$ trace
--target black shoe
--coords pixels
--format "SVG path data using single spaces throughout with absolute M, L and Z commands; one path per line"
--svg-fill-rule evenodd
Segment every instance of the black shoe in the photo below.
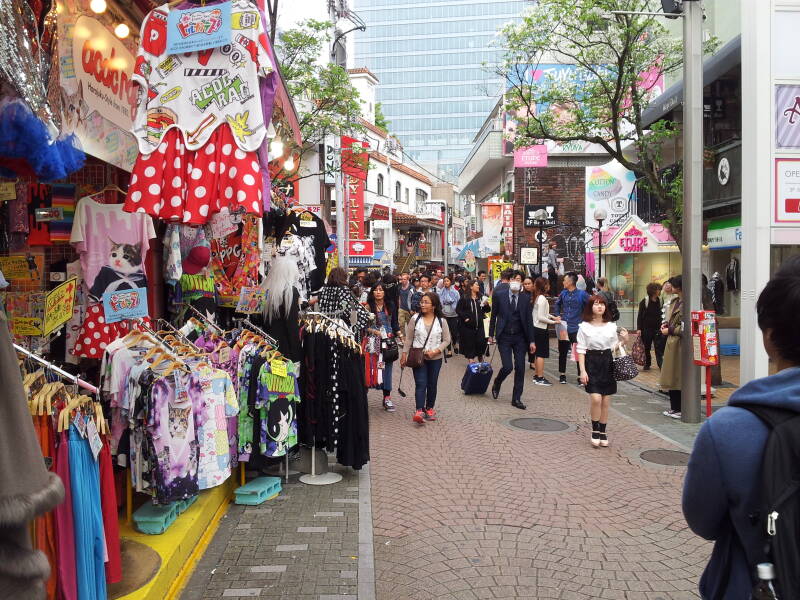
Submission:
M 562 374 L 562 375 L 559 376 L 559 383 L 562 384 L 566 384 L 567 382 L 566 377 L 567 376 Z
M 493 399 L 497 399 L 499 395 L 500 387 L 496 385 L 493 385 L 491 389 L 491 394 L 493 398 Z
M 648 371 L 651 370 L 651 366 L 649 365 L 645 365 L 643 368 L 644 371 Z
M 527 408 L 525 404 L 520 401 L 516 402 L 512 401 L 512 406 L 519 409 L 524 410 Z

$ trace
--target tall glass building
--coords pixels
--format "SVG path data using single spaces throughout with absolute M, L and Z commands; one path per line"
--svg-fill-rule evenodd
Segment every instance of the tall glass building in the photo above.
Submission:
M 390 125 L 391 132 L 400 138 L 407 154 L 427 169 L 454 181 L 471 147 L 471 142 L 501 94 L 503 84 L 490 67 L 498 61 L 500 51 L 491 45 L 501 25 L 518 18 L 530 0 L 355 0 L 354 8 L 367 25 L 366 31 L 356 35 L 353 67 L 368 67 L 380 80 L 377 98 Z

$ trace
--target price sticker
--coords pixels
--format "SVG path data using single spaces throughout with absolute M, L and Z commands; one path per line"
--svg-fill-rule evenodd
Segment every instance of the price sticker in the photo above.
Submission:
M 76 428 L 81 436 L 81 437 L 86 438 L 86 422 L 83 415 L 81 411 L 77 411 L 77 412 L 73 420 L 73 423 Z
M 223 346 L 219 351 L 218 355 L 220 363 L 228 363 L 230 360 L 231 352 L 231 348 L 227 346 Z
M 270 363 L 270 367 L 272 374 L 278 377 L 287 377 L 287 365 L 285 361 L 279 360 L 271 360 Z
M 86 431 L 88 439 L 95 461 L 97 461 L 100 452 L 102 448 L 102 441 L 99 435 L 94 419 L 90 419 L 86 425 Z

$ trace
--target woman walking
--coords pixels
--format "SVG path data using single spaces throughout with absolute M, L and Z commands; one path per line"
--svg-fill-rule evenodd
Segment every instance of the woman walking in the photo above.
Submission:
M 613 372 L 613 350 L 623 341 L 627 339 L 627 331 L 623 328 L 618 335 L 616 324 L 611 319 L 611 315 L 606 299 L 601 295 L 594 295 L 590 299 L 583 311 L 583 321 L 579 326 L 577 334 L 577 350 L 581 382 L 590 396 L 590 410 L 592 425 L 591 444 L 595 447 L 605 447 L 609 445 L 607 434 L 607 424 L 611 398 L 617 391 L 617 385 Z
M 486 342 L 485 319 L 491 309 L 485 297 L 481 297 L 480 284 L 478 280 L 468 283 L 457 307 L 457 313 L 459 318 L 460 338 L 460 348 L 463 355 L 468 359 L 469 363 L 482 362 L 487 348 Z
M 447 352 L 448 359 L 454 352 L 458 352 L 459 342 L 459 328 L 457 308 L 460 298 L 460 294 L 453 286 L 453 278 L 450 274 L 443 278 L 443 284 L 441 288 L 436 288 L 441 303 L 443 316 L 447 321 L 450 332 L 452 343 Z
M 406 326 L 405 338 L 408 343 L 403 349 L 401 357 L 401 366 L 405 367 L 410 349 L 422 349 L 423 357 L 422 365 L 414 368 L 416 410 L 412 419 L 415 423 L 422 424 L 426 421 L 436 421 L 435 403 L 437 394 L 438 380 L 443 360 L 443 354 L 451 341 L 448 323 L 442 316 L 440 299 L 436 293 L 428 291 L 424 293 L 419 303 L 420 313 L 414 316 Z
M 522 290 L 530 294 L 532 299 L 534 294 L 534 279 L 529 276 L 524 276 L 522 284 Z M 536 357 L 535 352 L 528 352 L 528 356 L 529 368 L 533 371 L 535 368 L 535 361 Z
M 646 286 L 646 292 L 647 296 L 640 302 L 637 317 L 637 328 L 640 334 L 645 350 L 645 361 L 644 370 L 650 370 L 651 366 L 651 348 L 661 328 L 662 320 L 661 304 L 659 295 L 661 290 L 658 283 L 652 282 Z M 661 369 L 663 356 L 656 352 L 656 362 Z
M 367 326 L 372 317 L 357 300 L 348 287 L 346 270 L 336 267 L 331 270 L 326 283 L 320 290 L 319 301 L 315 309 L 328 314 L 335 315 L 353 328 L 357 340 L 360 340 L 362 332 Z M 356 311 L 356 322 L 351 324 L 351 315 L 352 311 Z
M 370 329 L 370 333 L 380 336 L 382 349 L 387 343 L 396 347 L 396 345 L 400 330 L 394 305 L 386 297 L 386 291 L 383 283 L 376 283 L 368 293 L 367 300 L 368 308 L 375 318 L 373 329 Z M 395 406 L 391 399 L 392 381 L 392 372 L 394 360 L 389 361 L 385 360 L 385 351 L 383 351 L 381 361 L 383 365 L 382 389 L 383 397 L 383 405 L 386 411 L 395 412 Z
M 534 340 L 536 347 L 534 358 L 535 373 L 534 380 L 534 385 L 549 386 L 553 385 L 544 376 L 544 360 L 549 357 L 549 337 L 548 326 L 552 324 L 561 324 L 561 318 L 550 315 L 550 306 L 546 296 L 550 290 L 550 281 L 543 277 L 538 277 L 533 283 L 532 302 L 533 308 Z
M 669 280 L 675 296 L 670 303 L 666 317 L 666 322 L 662 324 L 660 332 L 666 338 L 666 342 L 660 379 L 660 389 L 668 391 L 670 402 L 670 409 L 663 412 L 664 415 L 675 419 L 681 419 L 682 402 L 681 393 L 682 380 L 681 365 L 681 354 L 680 349 L 683 330 L 683 315 L 682 276 L 678 275 Z

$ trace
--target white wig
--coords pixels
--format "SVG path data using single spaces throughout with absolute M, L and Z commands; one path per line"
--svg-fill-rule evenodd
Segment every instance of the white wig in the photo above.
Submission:
M 292 303 L 295 289 L 299 291 L 300 281 L 300 272 L 296 261 L 293 257 L 277 255 L 272 262 L 268 273 L 262 285 L 267 292 L 263 312 L 265 319 L 270 321 L 288 313 Z

